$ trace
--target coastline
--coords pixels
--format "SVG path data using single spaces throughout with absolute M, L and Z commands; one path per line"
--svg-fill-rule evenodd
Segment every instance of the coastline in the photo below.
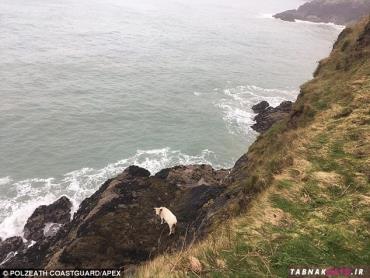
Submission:
M 3 248 L 9 245 L 14 251 L 8 250 L 6 256 L 0 257 L 0 266 L 9 264 L 13 265 L 17 263 L 19 259 L 15 259 L 19 253 L 29 254 L 35 252 L 32 248 L 40 248 L 40 244 L 56 244 L 68 235 L 65 233 L 74 227 L 84 225 L 75 223 L 88 207 L 94 206 L 101 207 L 106 211 L 105 205 L 99 204 L 98 198 L 105 198 L 104 193 L 109 187 L 124 183 L 130 184 L 132 179 L 140 182 L 143 177 L 153 185 L 156 184 L 156 179 L 164 179 L 167 184 L 165 195 L 174 190 L 173 186 L 177 187 L 179 192 L 183 192 L 177 204 L 172 205 L 178 213 L 182 214 L 184 219 L 190 219 L 185 230 L 192 229 L 195 236 L 189 241 L 200 240 L 206 233 L 212 217 L 213 211 L 217 210 L 224 204 L 225 200 L 220 203 L 207 208 L 207 203 L 216 201 L 225 190 L 232 179 L 229 177 L 238 161 L 244 160 L 242 155 L 232 168 L 215 168 L 210 164 L 205 164 L 201 161 L 197 164 L 185 163 L 168 168 L 164 167 L 155 172 L 155 167 L 150 170 L 133 165 L 117 170 L 117 174 L 101 183 L 100 188 L 79 202 L 64 195 L 55 198 L 47 203 L 41 204 L 34 203 L 27 211 L 34 211 L 20 226 L 22 229 L 20 234 L 13 234 L 0 238 L 3 243 Z M 256 123 L 251 127 L 258 132 L 264 133 L 276 122 L 280 121 L 291 112 L 291 101 L 285 101 L 275 108 L 269 105 L 265 100 L 251 107 L 255 115 L 254 119 Z M 140 190 L 135 184 L 134 188 L 128 187 L 127 192 L 136 198 L 135 190 Z M 177 250 L 178 239 L 171 243 L 165 243 L 172 245 L 172 251 Z M 189 217 L 188 212 L 198 210 L 194 215 L 196 221 Z M 185 227 L 183 222 L 178 229 L 182 231 Z M 268 104 L 261 109 L 257 108 L 263 103 Z M 284 103 L 289 103 L 289 109 L 283 107 Z M 117 197 L 108 197 L 108 203 Z M 122 199 L 119 206 L 132 207 L 131 205 L 122 205 Z M 59 215 L 68 215 L 61 220 Z M 55 231 L 50 232 L 51 226 Z M 47 235 L 52 232 L 52 237 Z M 192 161 L 186 158 L 186 162 Z M 147 259 L 144 255 L 143 260 Z
M 28 248 L 18 247 L 16 255 L 2 266 L 15 268 L 26 265 L 30 267 L 51 269 L 60 268 L 66 269 L 95 267 L 106 268 L 117 268 L 134 272 L 141 263 L 162 258 L 165 253 L 167 258 L 178 260 L 176 255 L 185 248 L 192 247 L 190 251 L 197 250 L 193 245 L 203 241 L 208 246 L 213 239 L 213 250 L 232 248 L 244 250 L 252 261 L 255 255 L 242 248 L 247 243 L 271 252 L 271 245 L 261 245 L 259 241 L 267 240 L 276 246 L 278 258 L 284 260 L 283 268 L 279 262 L 272 266 L 277 273 L 286 273 L 287 268 L 297 257 L 295 252 L 290 253 L 286 250 L 301 250 L 302 244 L 316 252 L 300 253 L 300 258 L 321 260 L 322 253 L 316 251 L 326 246 L 325 259 L 331 262 L 337 253 L 344 264 L 361 263 L 368 251 L 350 244 L 354 241 L 360 243 L 369 234 L 365 227 L 368 223 L 357 220 L 367 216 L 353 211 L 353 201 L 366 214 L 368 185 L 366 178 L 369 172 L 363 166 L 368 157 L 367 130 L 369 122 L 367 102 L 370 30 L 368 20 L 359 23 L 355 28 L 342 32 L 334 46 L 330 56 L 320 62 L 312 80 L 304 84 L 298 97 L 284 116 L 258 137 L 245 154 L 240 157 L 231 169 L 214 170 L 210 165 L 197 165 L 177 166 L 164 169 L 153 175 L 147 170 L 136 166 L 130 166 L 115 178 L 109 179 L 90 197 L 84 200 L 71 222 L 63 225 L 50 237 L 45 231 L 39 242 Z M 164 236 L 167 227 L 160 226 L 153 216 L 153 208 L 165 204 L 178 216 L 179 224 L 177 232 L 174 236 Z M 48 222 L 58 221 L 53 214 L 48 213 L 51 207 L 67 203 L 64 207 L 57 208 L 68 214 L 68 200 L 59 200 L 49 206 L 40 207 L 28 220 L 30 230 L 38 231 Z M 314 221 L 325 222 L 325 228 L 353 248 L 343 250 L 331 249 L 334 241 L 314 225 Z M 229 220 L 236 221 L 237 228 L 228 231 L 245 237 L 241 242 L 224 234 L 216 244 L 213 232 L 223 232 L 230 228 Z M 344 215 L 350 214 L 350 221 L 339 218 L 331 213 L 339 208 L 344 211 Z M 253 107 L 261 113 L 275 109 L 264 104 Z M 363 233 L 350 229 L 351 221 L 357 221 Z M 231 271 L 234 267 L 251 269 L 248 262 L 234 266 L 228 261 Z M 185 262 L 178 271 L 189 271 L 189 265 Z M 323 212 L 323 217 L 317 218 L 317 209 Z M 343 252 L 356 255 L 343 258 Z M 159 271 L 169 270 L 161 263 Z M 258 238 L 257 243 L 249 240 L 251 236 Z M 214 256 L 202 260 L 214 261 Z M 314 239 L 320 239 L 316 247 Z M 248 218 L 239 217 L 249 213 Z M 266 261 L 262 267 L 266 272 Z M 265 253 L 275 258 L 275 254 Z M 151 266 L 158 269 L 154 262 Z
M 214 169 L 231 168 L 239 157 L 234 158 L 226 163 L 220 163 L 213 151 L 205 149 L 196 155 L 190 155 L 181 151 L 167 147 L 159 149 L 140 150 L 128 157 L 106 165 L 100 168 L 85 167 L 63 174 L 59 177 L 38 177 L 21 180 L 14 180 L 10 177 L 4 178 L 4 186 L 10 186 L 16 189 L 17 197 L 9 200 L 4 200 L 0 207 L 2 212 L 12 211 L 0 222 L 0 238 L 6 238 L 14 236 L 23 236 L 23 228 L 30 215 L 38 206 L 51 204 L 62 196 L 66 196 L 73 202 L 73 212 L 77 211 L 82 201 L 92 195 L 106 180 L 114 177 L 131 165 L 137 165 L 149 170 L 153 174 L 165 168 L 172 167 L 177 165 L 206 164 L 211 165 Z M 250 107 L 262 100 L 268 100 L 273 107 L 285 100 L 293 100 L 298 94 L 298 90 L 292 89 L 282 89 L 264 88 L 253 85 L 240 86 L 220 89 L 220 98 L 214 105 L 219 111 L 228 132 L 236 136 L 241 133 L 238 137 L 244 137 L 249 133 L 253 135 L 253 142 L 258 135 L 251 127 L 254 123 L 255 114 Z M 35 197 L 25 202 L 22 199 L 24 195 L 30 195 Z M 21 203 L 14 203 L 19 198 Z M 65 192 L 59 193 L 61 188 Z M 201 95 L 198 97 L 207 97 Z
M 346 27 L 345 25 L 341 25 L 330 22 L 329 23 L 321 22 L 316 22 L 301 20 L 297 20 L 293 23 L 304 24 L 309 24 L 321 26 L 329 26 L 341 31 L 345 29 Z
M 295 21 L 292 21 L 284 20 L 275 16 L 274 14 L 263 14 L 258 18 L 265 18 L 269 19 L 278 20 L 286 22 L 297 23 L 305 24 L 309 24 L 321 26 L 328 26 L 333 27 L 339 30 L 342 30 L 346 28 L 346 26 L 345 25 L 337 24 L 333 22 L 318 22 L 306 20 L 295 19 Z

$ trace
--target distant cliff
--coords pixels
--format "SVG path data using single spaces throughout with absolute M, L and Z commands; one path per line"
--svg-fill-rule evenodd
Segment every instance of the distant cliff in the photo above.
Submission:
M 274 17 L 287 21 L 291 21 L 300 20 L 313 22 L 334 23 L 340 25 L 348 25 L 355 22 L 364 16 L 368 15 L 370 12 L 370 0 L 314 0 L 301 5 L 298 9 L 290 10 L 274 15 Z

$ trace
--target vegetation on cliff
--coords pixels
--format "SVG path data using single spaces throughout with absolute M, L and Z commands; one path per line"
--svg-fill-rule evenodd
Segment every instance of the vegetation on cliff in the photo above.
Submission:
M 287 277 L 289 266 L 366 266 L 370 260 L 370 182 L 370 95 L 370 20 L 366 19 L 341 33 L 329 58 L 321 61 L 313 79 L 302 86 L 301 91 L 290 115 L 260 136 L 247 152 L 236 164 L 230 176 L 231 182 L 224 194 L 233 195 L 215 217 L 213 232 L 204 240 L 178 253 L 163 255 L 140 267 L 136 274 L 137 277 L 200 277 Z

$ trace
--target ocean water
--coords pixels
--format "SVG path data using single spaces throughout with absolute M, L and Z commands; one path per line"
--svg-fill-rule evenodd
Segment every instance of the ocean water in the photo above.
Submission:
M 302 0 L 139 0 L 1 0 L 0 5 L 0 238 L 21 234 L 25 221 L 37 206 L 50 203 L 62 195 L 66 195 L 73 200 L 76 209 L 81 201 L 95 191 L 106 179 L 115 175 L 131 164 L 141 165 L 154 173 L 162 168 L 179 164 L 208 163 L 217 168 L 230 167 L 254 140 L 257 134 L 250 128 L 254 115 L 249 107 L 262 100 L 267 100 L 274 106 L 284 100 L 295 100 L 301 84 L 311 78 L 318 61 L 327 55 L 341 27 L 333 25 L 283 22 L 272 18 L 270 14 L 299 6 Z

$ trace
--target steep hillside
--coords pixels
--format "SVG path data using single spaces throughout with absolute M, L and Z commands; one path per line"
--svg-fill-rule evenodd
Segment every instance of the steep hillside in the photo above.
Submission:
M 340 35 L 329 58 L 321 61 L 313 80 L 303 85 L 290 115 L 258 138 L 248 151 L 236 164 L 230 176 L 230 185 L 223 194 L 229 197 L 222 209 L 213 215 L 215 228 L 206 239 L 172 255 L 161 256 L 151 262 L 140 267 L 136 274 L 137 277 L 200 277 L 288 277 L 288 266 L 367 266 L 370 260 L 370 123 L 370 21 L 366 19 L 355 26 L 344 30 Z
M 300 6 L 298 9 L 290 10 L 274 15 L 274 17 L 287 21 L 303 20 L 306 21 L 316 22 L 333 23 L 341 25 L 347 25 L 355 22 L 370 12 L 370 1 L 366 0 L 312 0 Z

